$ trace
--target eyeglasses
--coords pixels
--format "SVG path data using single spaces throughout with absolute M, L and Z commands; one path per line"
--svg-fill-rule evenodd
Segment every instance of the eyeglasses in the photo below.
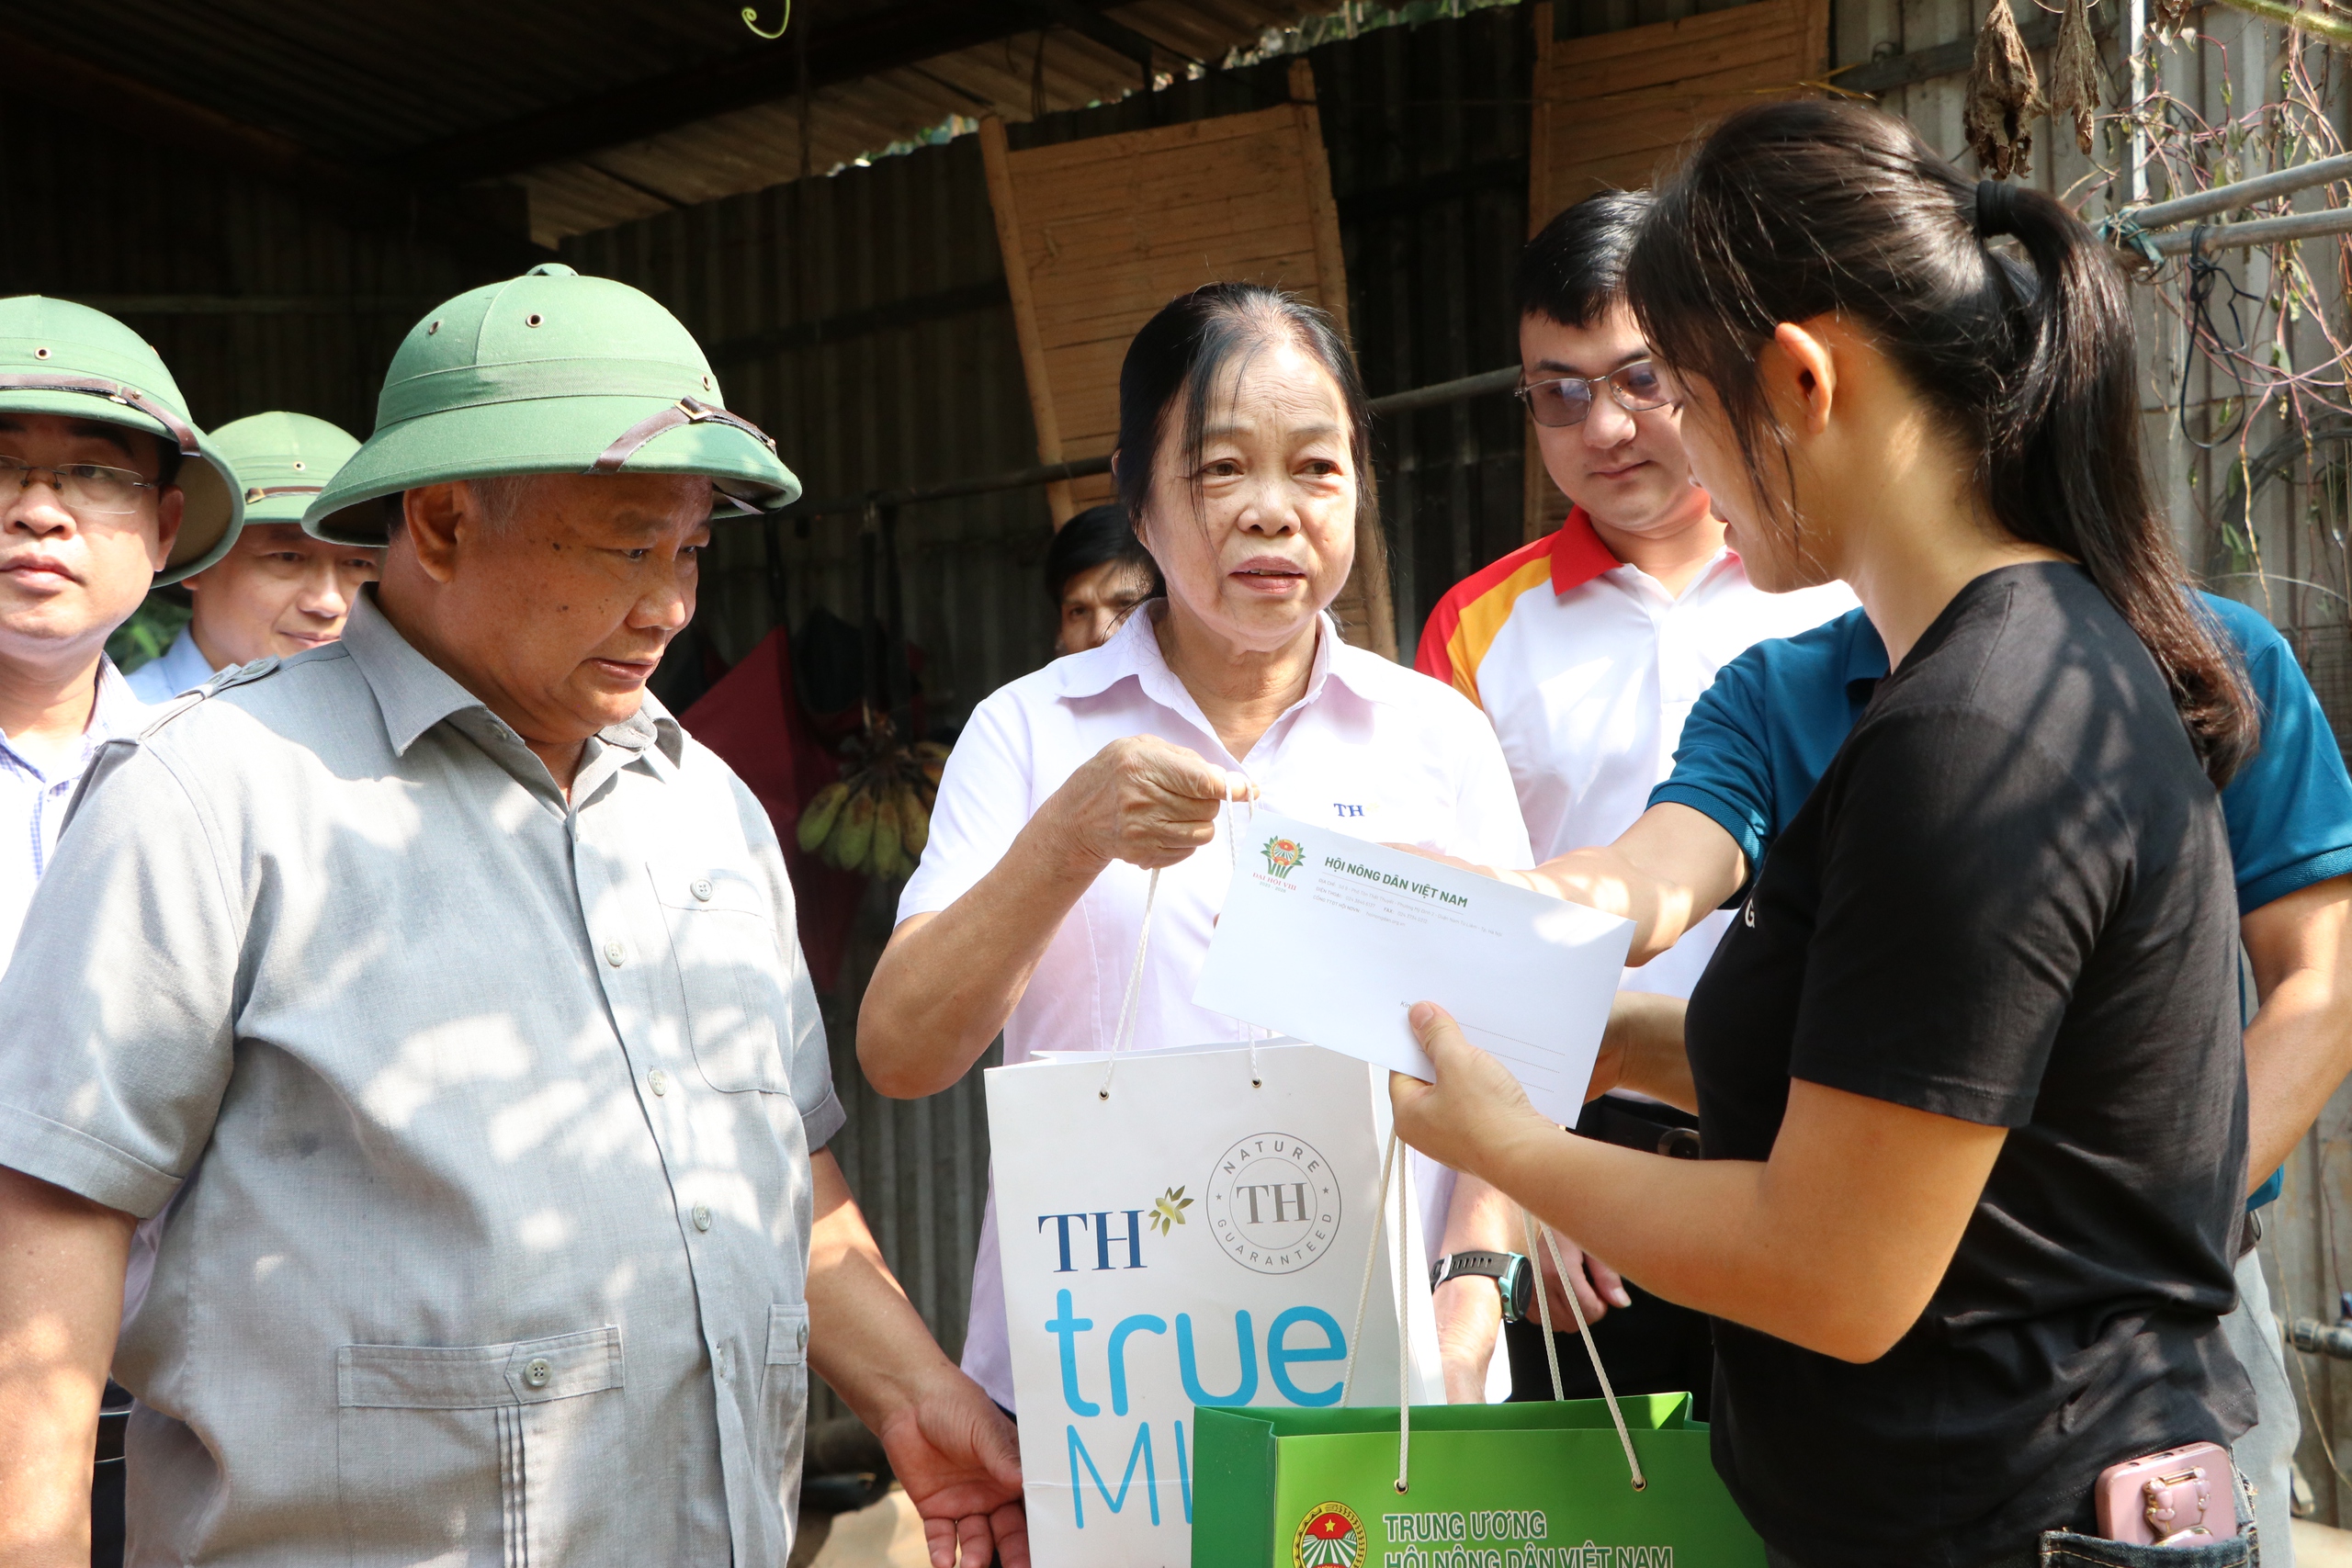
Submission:
M 7 495 L 11 487 L 19 491 L 31 486 L 35 475 L 45 475 L 65 508 L 77 513 L 107 514 L 130 513 L 138 508 L 140 491 L 160 490 L 158 482 L 144 480 L 137 472 L 99 464 L 30 465 L 17 457 L 0 455 L 0 496 Z
M 1590 414 L 1597 387 L 1606 386 L 1612 401 L 1629 412 L 1650 412 L 1678 400 L 1667 375 L 1650 361 L 1641 360 L 1623 367 L 1602 378 L 1589 378 L 1570 377 L 1549 379 L 1520 387 L 1515 394 L 1525 401 L 1535 423 L 1551 428 L 1581 424 Z

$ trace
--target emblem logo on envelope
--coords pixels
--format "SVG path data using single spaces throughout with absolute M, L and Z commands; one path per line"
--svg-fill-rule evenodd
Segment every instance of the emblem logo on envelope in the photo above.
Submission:
M 1261 851 L 1266 860 L 1269 874 L 1286 881 L 1292 871 L 1304 862 L 1305 851 L 1299 841 L 1293 838 L 1277 836 L 1269 840 Z
M 1197 1005 L 1427 1080 L 1432 1072 L 1409 1027 L 1407 1010 L 1423 998 L 1447 1009 L 1470 1040 L 1510 1066 L 1537 1109 L 1560 1124 L 1573 1123 L 1580 1110 L 1630 942 L 1632 922 L 1410 853 L 1260 810 L 1269 871 L 1233 878 L 1194 995 Z

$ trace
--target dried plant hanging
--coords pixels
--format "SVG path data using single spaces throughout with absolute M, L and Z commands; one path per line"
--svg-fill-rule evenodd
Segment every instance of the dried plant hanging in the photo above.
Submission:
M 760 28 L 757 9 L 745 6 L 740 13 L 741 19 L 750 30 L 762 39 L 773 41 L 781 38 L 788 28 L 791 13 L 790 0 L 786 0 L 782 16 L 775 30 L 769 31 Z
M 1992 0 L 1977 38 L 1968 83 L 1962 129 L 1969 145 L 1986 172 L 1997 179 L 2030 174 L 2030 118 L 2046 112 L 2034 66 L 2019 33 L 2008 0 Z
M 2053 118 L 2072 112 L 2078 149 L 2086 155 L 2093 151 L 2092 119 L 2099 103 L 2098 61 L 2088 14 L 2090 0 L 2066 0 L 2052 57 L 2052 84 L 2048 98 L 2049 111 Z

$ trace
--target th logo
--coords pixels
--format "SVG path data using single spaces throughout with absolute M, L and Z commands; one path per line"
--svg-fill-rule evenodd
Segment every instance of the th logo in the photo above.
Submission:
M 1140 1255 L 1140 1236 L 1148 1224 L 1138 1210 L 1049 1214 L 1038 1216 L 1037 1228 L 1041 1233 L 1049 1223 L 1057 1227 L 1058 1263 L 1054 1273 L 1074 1272 L 1071 1224 L 1074 1220 L 1080 1232 L 1091 1232 L 1095 1257 L 1094 1270 L 1103 1271 L 1121 1267 L 1136 1270 L 1147 1268 Z M 1111 1222 L 1115 1215 L 1125 1217 L 1125 1235 L 1114 1235 Z M 1114 1247 L 1124 1248 L 1126 1260 L 1123 1265 L 1113 1262 Z

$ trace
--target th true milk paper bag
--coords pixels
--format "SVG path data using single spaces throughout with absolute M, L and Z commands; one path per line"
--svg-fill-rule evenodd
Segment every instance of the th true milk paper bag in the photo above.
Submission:
M 1308 1044 L 1258 1049 L 1233 1047 L 1057 1058 L 991 1070 L 986 1076 L 995 1194 L 1033 1557 L 1037 1568 L 1180 1568 L 1190 1562 L 1195 1403 L 1320 1409 L 1337 1405 L 1368 1251 L 1379 1236 L 1375 1210 L 1388 1117 L 1385 1073 Z M 1385 1244 L 1377 1254 L 1356 1369 L 1356 1404 L 1396 1403 L 1397 1277 Z M 1419 1215 L 1413 1216 L 1404 1280 L 1418 1347 L 1434 1347 Z M 1442 1378 L 1434 1350 L 1415 1355 L 1413 1399 L 1442 1401 Z

